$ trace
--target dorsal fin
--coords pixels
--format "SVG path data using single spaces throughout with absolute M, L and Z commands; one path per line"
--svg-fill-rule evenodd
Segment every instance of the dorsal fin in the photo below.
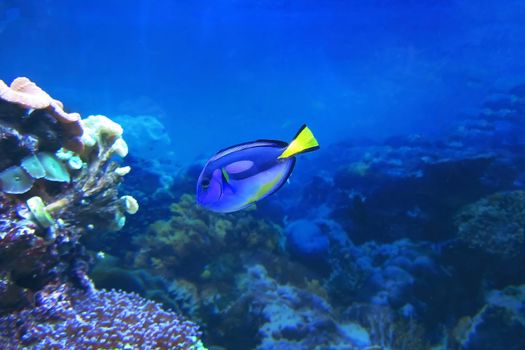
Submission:
M 232 153 L 246 149 L 257 147 L 273 147 L 271 146 L 278 147 L 285 147 L 288 145 L 286 142 L 274 140 L 268 140 L 263 139 L 259 140 L 248 142 L 243 143 L 228 147 L 217 152 L 214 156 L 210 158 L 210 161 L 213 161 Z

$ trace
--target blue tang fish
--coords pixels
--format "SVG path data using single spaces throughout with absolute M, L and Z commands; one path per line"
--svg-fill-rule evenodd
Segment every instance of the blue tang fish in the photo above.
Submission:
M 294 155 L 319 149 L 319 144 L 308 127 L 304 124 L 295 137 L 289 144 L 283 141 L 267 140 L 259 140 L 236 145 L 222 150 L 209 159 L 198 178 L 197 187 L 197 204 L 211 211 L 226 213 L 240 210 L 274 193 L 283 186 L 293 170 L 296 160 Z

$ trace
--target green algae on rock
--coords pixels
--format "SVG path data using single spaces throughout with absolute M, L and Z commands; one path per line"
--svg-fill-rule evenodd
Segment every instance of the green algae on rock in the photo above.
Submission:
M 34 183 L 34 179 L 25 171 L 21 167 L 17 166 L 11 166 L 0 173 L 0 188 L 4 193 L 11 194 L 21 194 L 25 193 L 30 190 Z

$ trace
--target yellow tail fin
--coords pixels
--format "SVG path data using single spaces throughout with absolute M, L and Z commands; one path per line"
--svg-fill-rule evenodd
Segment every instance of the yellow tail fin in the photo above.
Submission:
M 277 158 L 279 159 L 291 157 L 296 155 L 300 153 L 307 152 L 319 149 L 319 144 L 310 129 L 305 125 L 303 125 L 297 134 L 280 156 Z

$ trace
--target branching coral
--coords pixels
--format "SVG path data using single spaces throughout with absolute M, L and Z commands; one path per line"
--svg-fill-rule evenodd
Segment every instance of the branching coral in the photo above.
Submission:
M 0 80 L 0 150 L 6 151 L 0 166 L 0 187 L 4 193 L 15 195 L 23 194 L 27 192 L 27 196 L 16 197 L 20 202 L 39 196 L 27 203 L 31 213 L 37 212 L 41 214 L 27 217 L 34 220 L 44 228 L 65 229 L 72 225 L 81 228 L 121 229 L 125 222 L 125 213 L 135 213 L 137 206 L 129 196 L 119 199 L 116 187 L 130 168 L 121 168 L 109 158 L 114 154 L 124 157 L 127 153 L 127 146 L 122 137 L 122 128 L 105 116 L 91 116 L 83 120 L 78 113 L 66 113 L 61 102 L 52 98 L 27 78 L 16 78 L 9 87 Z M 57 226 L 48 220 L 50 217 L 61 218 Z M 40 203 L 48 203 L 43 208 Z M 69 171 L 63 162 L 69 166 Z
M 123 293 L 96 291 L 87 275 L 90 259 L 79 239 L 88 232 L 118 230 L 125 224 L 125 214 L 135 214 L 138 209 L 138 202 L 131 196 L 119 196 L 117 187 L 131 168 L 121 167 L 116 156 L 125 157 L 128 151 L 120 125 L 103 116 L 91 116 L 83 120 L 78 113 L 65 113 L 62 103 L 52 98 L 27 78 L 18 78 L 9 87 L 0 80 L 0 194 L 0 339 L 7 348 L 26 346 L 30 348 L 76 348 L 123 347 L 129 344 L 146 348 L 169 348 L 194 349 L 198 345 L 196 328 L 192 324 L 179 320 L 172 314 L 165 313 L 156 305 Z
M 78 172 L 71 188 L 55 197 L 46 209 L 62 219 L 64 225 L 72 225 L 89 229 L 103 229 L 107 228 L 115 230 L 122 228 L 125 223 L 125 213 L 134 214 L 138 209 L 138 205 L 131 196 L 124 196 L 119 199 L 116 187 L 129 169 L 120 167 L 118 163 L 110 160 L 114 154 L 122 157 L 126 156 L 128 151 L 126 143 L 121 137 L 123 132 L 122 128 L 105 116 L 91 116 L 81 122 L 85 131 L 82 139 L 85 146 L 79 158 L 86 163 Z
M 423 326 L 413 318 L 395 314 L 390 308 L 384 306 L 371 304 L 354 304 L 347 312 L 347 316 L 361 324 L 368 332 L 370 336 L 371 346 L 366 349 L 384 349 L 407 350 L 424 350 L 431 349 L 431 346 L 426 339 Z
M 169 220 L 160 220 L 150 225 L 147 234 L 136 238 L 135 242 L 141 249 L 134 259 L 136 267 L 147 268 L 152 268 L 171 278 L 178 272 L 194 278 L 200 276 L 204 278 L 213 277 L 214 269 L 206 265 L 219 255 L 234 253 L 240 249 L 245 249 L 274 251 L 278 249 L 279 227 L 270 224 L 263 220 L 258 220 L 248 212 L 242 212 L 222 216 L 218 216 L 196 206 L 193 196 L 183 195 L 179 202 L 172 204 L 170 208 L 173 215 Z
M 470 248 L 480 251 L 489 255 L 504 258 L 511 258 L 525 251 L 525 192 L 519 191 L 498 193 L 489 196 L 463 208 L 460 213 L 456 216 L 456 222 L 458 229 L 458 237 L 462 241 Z
M 120 229 L 125 221 L 124 213 L 135 213 L 139 206 L 131 196 L 118 197 L 117 187 L 124 173 L 118 171 L 119 165 L 110 159 L 112 154 L 125 155 L 127 148 L 121 137 L 122 128 L 105 117 L 96 116 L 81 120 L 78 114 L 64 112 L 62 104 L 51 97 L 26 78 L 17 78 L 10 87 L 0 82 L 0 150 L 2 155 L 0 163 L 0 231 L 0 248 L 2 252 L 0 270 L 7 273 L 8 285 L 26 291 L 37 289 L 54 280 L 72 278 L 83 284 L 86 256 L 77 239 L 88 230 L 101 229 Z M 19 303 L 23 298 L 24 293 L 20 293 Z M 76 141 L 71 144 L 72 136 Z M 80 147 L 69 147 L 73 144 Z
M 198 339 L 199 333 L 197 327 L 192 323 L 181 319 L 172 313 L 162 310 L 158 304 L 145 300 L 134 294 L 115 291 L 92 291 L 87 293 L 70 290 L 66 285 L 50 286 L 34 295 L 35 308 L 23 310 L 8 316 L 0 317 L 0 340 L 4 348 L 14 349 L 22 346 L 26 349 L 138 349 L 170 349 L 193 350 L 205 349 Z
M 248 266 L 245 273 L 239 275 L 236 281 L 239 289 L 243 291 L 241 295 L 229 309 L 225 310 L 226 314 L 246 313 L 250 315 L 247 319 L 253 323 L 252 327 L 256 327 L 259 342 L 256 346 L 257 350 L 278 349 L 364 349 L 371 344 L 369 336 L 365 330 L 354 322 L 343 322 L 337 317 L 337 313 L 327 301 L 318 295 L 288 284 L 281 284 L 269 276 L 265 268 L 261 265 Z M 237 327 L 247 327 L 244 324 Z

